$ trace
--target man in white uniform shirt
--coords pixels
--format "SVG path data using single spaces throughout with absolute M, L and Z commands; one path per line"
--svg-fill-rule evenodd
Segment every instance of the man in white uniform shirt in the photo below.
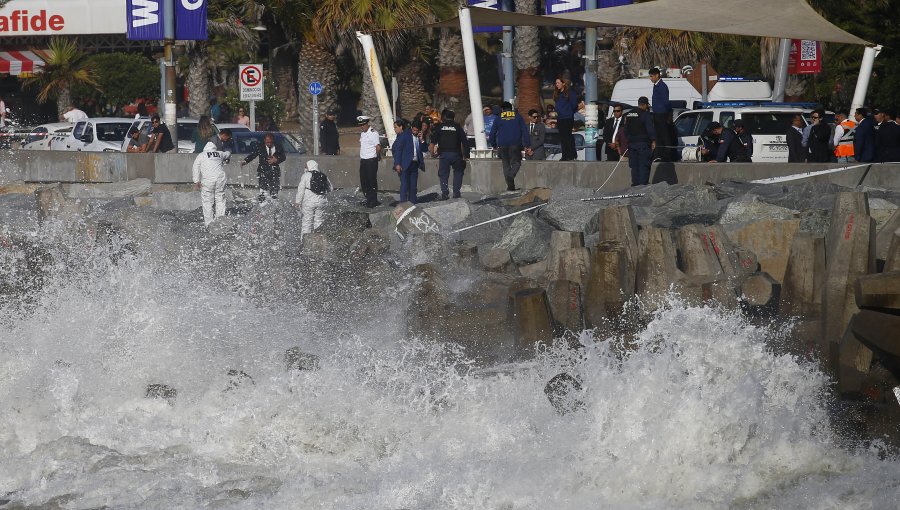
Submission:
M 356 119 L 361 129 L 360 140 L 360 188 L 365 197 L 365 201 L 363 205 L 368 208 L 373 208 L 380 204 L 377 198 L 377 176 L 379 156 L 381 150 L 379 133 L 370 127 L 370 118 L 367 116 L 360 116 Z
M 88 115 L 84 112 L 76 108 L 72 105 L 68 105 L 65 113 L 61 116 L 61 120 L 64 120 L 71 123 L 76 123 L 81 120 L 87 119 Z

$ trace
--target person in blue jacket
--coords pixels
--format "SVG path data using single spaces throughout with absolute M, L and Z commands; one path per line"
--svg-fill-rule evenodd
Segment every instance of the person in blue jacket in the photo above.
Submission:
M 572 87 L 570 80 L 562 78 L 557 78 L 555 82 L 554 96 L 555 104 L 555 109 L 557 113 L 557 125 L 559 134 L 562 156 L 560 161 L 572 161 L 577 159 L 575 139 L 572 133 L 574 125 L 574 115 L 578 108 L 578 99 Z
M 516 191 L 514 180 L 521 166 L 522 152 L 525 147 L 530 147 L 531 140 L 528 128 L 523 118 L 513 108 L 510 102 L 504 102 L 499 117 L 495 122 L 490 133 L 491 144 L 498 149 L 502 164 L 508 191 Z
M 855 118 L 858 124 L 855 130 L 853 143 L 854 145 L 854 157 L 857 162 L 874 162 L 876 158 L 875 145 L 875 122 L 866 108 L 857 108 L 855 112 Z
M 417 187 L 418 173 L 420 169 L 424 171 L 424 156 L 421 142 L 418 137 L 414 135 L 408 121 L 399 118 L 394 124 L 394 128 L 397 135 L 392 148 L 394 170 L 400 178 L 400 202 L 406 202 L 417 203 Z
M 675 145 L 671 136 L 672 115 L 673 111 L 670 100 L 670 93 L 667 84 L 662 80 L 661 71 L 657 66 L 649 70 L 649 78 L 653 85 L 651 107 L 654 122 L 654 126 L 657 134 L 657 147 L 655 151 L 654 159 L 658 159 L 662 161 L 672 161 L 672 147 Z

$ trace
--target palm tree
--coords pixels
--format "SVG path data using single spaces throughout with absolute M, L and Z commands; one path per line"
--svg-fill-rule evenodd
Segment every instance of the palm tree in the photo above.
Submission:
M 531 108 L 542 110 L 540 92 L 541 84 L 539 31 L 538 27 L 526 26 L 519 26 L 515 28 L 514 53 L 514 60 L 516 69 L 517 95 L 517 108 L 524 117 Z M 515 0 L 515 9 L 517 13 L 535 14 L 537 6 L 535 0 Z
M 618 44 L 622 47 L 627 47 L 630 54 L 629 60 L 631 68 L 639 68 L 657 66 L 665 67 L 672 66 L 679 67 L 688 63 L 694 63 L 702 59 L 710 58 L 712 49 L 715 45 L 718 35 L 693 32 L 636 27 L 627 27 L 619 35 Z
M 418 112 L 423 111 L 428 101 L 425 86 L 423 81 L 426 71 L 428 59 L 424 52 L 428 48 L 424 40 L 411 46 L 395 74 L 398 81 L 398 112 L 400 116 L 410 120 Z
M 76 42 L 70 39 L 58 37 L 51 39 L 49 46 L 49 56 L 41 72 L 23 81 L 23 88 L 38 88 L 37 99 L 39 103 L 44 103 L 52 97 L 56 97 L 58 114 L 62 115 L 68 105 L 72 104 L 71 93 L 71 86 L 78 84 L 97 87 L 96 72 L 91 63 L 84 59 L 87 55 L 79 50 Z

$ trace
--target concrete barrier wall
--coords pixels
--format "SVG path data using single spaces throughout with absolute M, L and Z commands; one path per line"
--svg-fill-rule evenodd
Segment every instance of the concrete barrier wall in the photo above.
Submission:
M 190 183 L 194 154 L 142 154 L 30 151 L 13 150 L 0 154 L 0 184 L 19 181 L 38 182 L 118 182 L 138 178 L 148 178 L 159 184 Z M 516 183 L 525 188 L 567 185 L 596 188 L 604 185 L 604 190 L 617 191 L 630 187 L 630 170 L 627 163 L 593 162 L 524 161 Z M 728 180 L 749 181 L 848 166 L 853 164 L 811 164 L 763 163 L 741 164 L 655 163 L 650 181 L 689 184 L 717 183 Z M 290 156 L 282 166 L 282 186 L 295 188 L 307 160 L 316 159 L 336 187 L 354 187 L 359 185 L 359 159 L 353 156 Z M 900 189 L 900 163 L 894 164 L 875 164 L 845 171 L 806 178 L 811 181 L 830 182 L 851 188 L 861 184 L 876 187 Z M 505 190 L 501 161 L 494 160 L 471 160 L 467 165 L 464 184 L 470 184 L 476 192 L 494 194 Z M 256 185 L 256 161 L 240 167 L 241 157 L 235 156 L 226 168 L 230 184 Z M 381 160 L 379 171 L 379 188 L 387 190 L 399 189 L 399 180 L 391 168 L 391 159 Z M 420 173 L 419 186 L 420 191 L 437 184 L 438 159 L 426 159 L 426 172 Z

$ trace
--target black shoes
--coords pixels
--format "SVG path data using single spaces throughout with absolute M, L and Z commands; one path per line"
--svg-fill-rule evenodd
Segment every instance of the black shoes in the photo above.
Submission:
M 440 200 L 443 201 L 449 200 L 449 195 L 445 193 L 441 195 Z

